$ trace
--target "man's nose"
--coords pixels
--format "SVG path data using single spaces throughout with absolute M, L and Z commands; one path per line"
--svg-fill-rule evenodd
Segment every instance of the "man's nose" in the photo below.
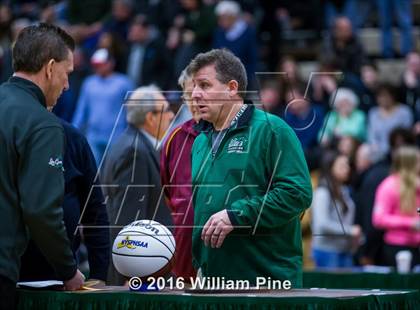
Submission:
M 194 99 L 199 99 L 201 96 L 201 90 L 196 86 L 195 85 L 192 91 L 191 98 Z

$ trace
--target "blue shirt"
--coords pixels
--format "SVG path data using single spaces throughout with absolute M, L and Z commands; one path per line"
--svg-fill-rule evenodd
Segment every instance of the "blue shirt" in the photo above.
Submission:
M 109 76 L 103 77 L 96 75 L 89 76 L 83 83 L 73 120 L 73 125 L 81 130 L 85 135 L 89 142 L 96 141 L 103 143 L 107 143 L 110 137 L 115 124 L 116 126 L 113 138 L 117 137 L 126 127 L 126 122 L 125 109 L 121 110 L 128 91 L 134 90 L 134 84 L 125 74 L 114 73 Z
M 301 115 L 294 114 L 290 112 L 285 113 L 284 118 L 288 125 L 292 127 L 301 143 L 304 150 L 316 146 L 318 142 L 318 133 L 322 127 L 324 118 L 324 113 L 323 109 L 313 104 L 306 113 Z

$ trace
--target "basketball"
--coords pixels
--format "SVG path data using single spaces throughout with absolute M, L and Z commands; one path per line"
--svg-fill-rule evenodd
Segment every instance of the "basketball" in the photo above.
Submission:
M 157 222 L 152 220 L 138 220 L 124 227 L 119 233 L 114 241 L 112 251 L 112 257 L 113 263 L 118 272 L 127 277 L 133 277 L 135 276 L 143 278 L 151 276 L 161 276 L 167 274 L 171 269 L 176 246 L 174 237 L 167 227 Z

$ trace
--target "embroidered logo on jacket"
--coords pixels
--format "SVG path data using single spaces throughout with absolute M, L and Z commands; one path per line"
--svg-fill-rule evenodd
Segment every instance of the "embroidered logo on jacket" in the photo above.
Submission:
M 243 136 L 241 137 L 236 137 L 232 138 L 228 145 L 227 149 L 227 153 L 241 153 L 245 152 L 247 145 L 248 140 L 247 137 Z
M 48 164 L 49 165 L 52 167 L 59 169 L 62 171 L 64 171 L 63 162 L 61 158 L 60 157 L 53 159 L 55 158 L 50 157 Z

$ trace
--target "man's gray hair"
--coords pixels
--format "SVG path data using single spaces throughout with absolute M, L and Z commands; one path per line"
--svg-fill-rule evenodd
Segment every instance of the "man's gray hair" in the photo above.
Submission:
M 181 72 L 181 73 L 178 79 L 178 84 L 183 90 L 185 89 L 185 85 L 188 80 L 191 79 L 191 75 L 188 74 L 188 67 Z
M 149 112 L 153 112 L 156 108 L 156 100 L 157 94 L 160 94 L 160 89 L 154 85 L 144 86 L 138 88 L 130 94 L 130 96 L 126 103 L 127 105 L 127 112 L 126 119 L 128 123 L 137 127 L 143 125 L 145 121 L 146 115 Z
M 247 88 L 247 76 L 245 68 L 240 59 L 227 49 L 214 49 L 208 52 L 198 54 L 191 62 L 188 67 L 187 73 L 192 76 L 204 67 L 211 65 L 214 65 L 216 73 L 216 77 L 219 82 L 226 84 L 233 79 L 238 82 L 238 95 L 245 99 L 245 92 Z

